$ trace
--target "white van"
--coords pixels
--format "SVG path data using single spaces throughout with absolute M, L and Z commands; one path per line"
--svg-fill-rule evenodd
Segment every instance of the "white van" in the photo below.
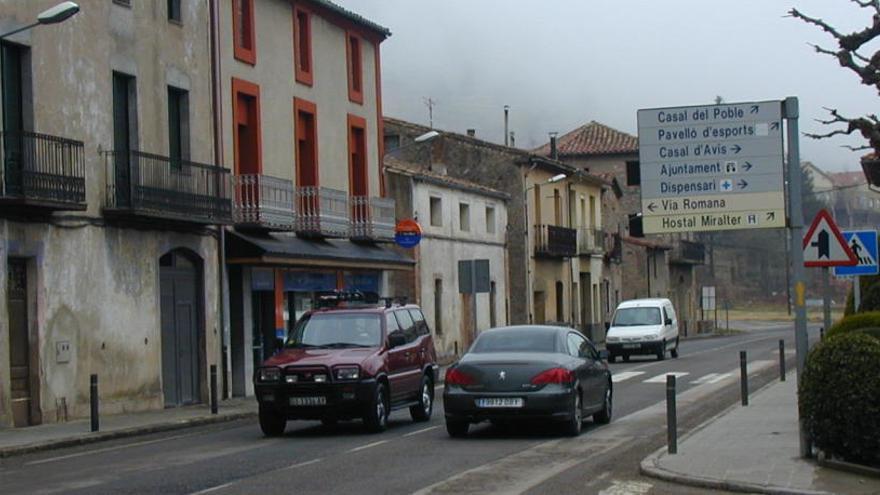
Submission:
M 641 299 L 625 301 L 619 304 L 615 311 L 611 325 L 606 334 L 606 345 L 609 355 L 608 362 L 615 362 L 618 355 L 624 360 L 628 362 L 630 355 L 647 354 L 656 355 L 659 361 L 665 359 L 666 351 L 670 352 L 673 359 L 678 357 L 679 334 L 677 317 L 670 299 Z

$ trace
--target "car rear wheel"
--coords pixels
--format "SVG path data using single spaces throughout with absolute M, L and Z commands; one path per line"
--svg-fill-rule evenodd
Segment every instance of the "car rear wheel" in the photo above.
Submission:
M 611 363 L 615 363 L 617 358 L 617 356 L 609 353 L 608 358 L 608 362 Z
M 612 416 L 613 402 L 612 390 L 610 382 L 605 392 L 603 407 L 600 411 L 593 415 L 594 422 L 601 424 L 606 424 L 610 422 Z
M 657 358 L 660 362 L 661 361 L 665 360 L 666 350 L 666 342 L 664 339 L 661 343 L 657 352 Z
M 283 435 L 286 427 L 286 418 L 277 412 L 266 409 L 260 409 L 259 414 L 259 421 L 260 427 L 265 436 L 274 437 Z
M 367 430 L 374 433 L 382 432 L 387 428 L 389 409 L 385 385 L 382 383 L 377 384 L 373 399 L 368 406 L 363 418 Z
M 622 357 L 624 362 L 629 362 L 630 360 L 630 356 L 628 354 L 624 354 Z
M 434 390 L 432 380 L 427 376 L 423 376 L 420 389 L 418 404 L 414 405 L 410 407 L 410 412 L 413 420 L 419 422 L 429 421 L 432 414 L 434 398 Z
M 466 436 L 468 432 L 469 427 L 469 423 L 466 421 L 454 420 L 446 419 L 446 430 L 450 437 L 456 438 L 460 438 Z
M 574 396 L 572 402 L 573 405 L 570 414 L 570 418 L 565 425 L 565 433 L 569 436 L 576 436 L 580 435 L 582 429 L 583 415 L 581 399 L 581 395 L 576 388 L 574 391 Z

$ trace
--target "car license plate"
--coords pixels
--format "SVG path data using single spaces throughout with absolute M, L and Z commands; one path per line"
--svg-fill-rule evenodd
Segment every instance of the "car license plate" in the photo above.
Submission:
M 519 408 L 523 407 L 523 398 L 481 398 L 476 400 L 477 407 L 484 408 Z
M 623 348 L 630 349 L 640 348 L 640 344 L 625 344 L 624 343 Z
M 326 397 L 322 396 L 316 396 L 312 397 L 289 397 L 289 404 L 292 406 L 321 406 L 326 405 Z

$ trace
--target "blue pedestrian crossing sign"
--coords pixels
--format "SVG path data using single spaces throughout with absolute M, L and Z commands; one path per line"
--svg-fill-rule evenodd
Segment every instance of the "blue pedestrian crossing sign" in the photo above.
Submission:
M 878 274 L 878 235 L 876 230 L 859 230 L 857 231 L 843 231 L 842 234 L 847 244 L 853 252 L 858 260 L 858 264 L 853 266 L 840 266 L 834 267 L 834 272 L 835 276 L 850 276 L 873 275 Z

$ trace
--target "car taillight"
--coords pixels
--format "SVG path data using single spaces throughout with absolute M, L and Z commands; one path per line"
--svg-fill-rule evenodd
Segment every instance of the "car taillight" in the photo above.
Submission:
M 454 368 L 450 368 L 446 370 L 445 379 L 445 385 L 456 385 L 460 386 L 471 385 L 475 383 L 474 377 Z
M 574 374 L 569 370 L 562 368 L 551 368 L 540 373 L 531 379 L 531 384 L 535 385 L 556 384 L 568 384 L 574 382 Z

